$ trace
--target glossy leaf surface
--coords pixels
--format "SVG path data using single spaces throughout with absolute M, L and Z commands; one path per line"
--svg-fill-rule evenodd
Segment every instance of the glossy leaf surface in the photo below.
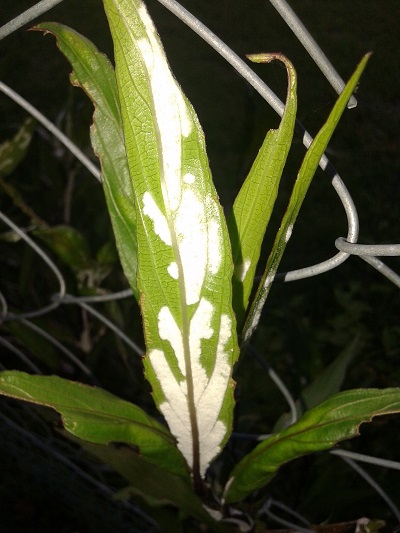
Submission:
M 228 226 L 231 238 L 233 259 L 235 266 L 233 281 L 233 301 L 238 323 L 240 326 L 249 302 L 250 295 L 253 285 L 256 268 L 260 255 L 262 242 L 273 210 L 281 177 L 293 137 L 297 106 L 296 85 L 297 87 L 296 73 L 291 63 L 282 54 L 264 54 L 263 58 L 264 62 L 279 60 L 285 64 L 288 76 L 288 90 L 284 113 L 278 129 L 269 131 L 246 179 L 235 200 L 232 211 L 228 219 Z M 253 60 L 259 56 L 249 56 Z
M 211 179 L 203 134 L 196 115 L 171 73 L 157 33 L 143 3 L 138 0 L 104 0 L 115 48 L 116 75 L 120 99 L 129 168 L 135 193 L 138 229 L 138 281 L 147 352 L 145 360 L 146 376 L 153 388 L 153 395 L 193 472 L 195 482 L 203 476 L 209 463 L 220 451 L 230 432 L 233 412 L 233 383 L 231 379 L 232 365 L 237 356 L 236 326 L 231 301 L 232 260 L 226 223 Z
M 350 97 L 354 91 L 369 58 L 368 53 L 360 63 L 338 99 L 326 122 L 311 144 L 305 156 L 300 169 L 291 195 L 287 209 L 276 237 L 261 281 L 248 315 L 243 332 L 243 341 L 248 342 L 258 323 L 268 294 L 287 244 L 292 234 L 293 228 L 304 199 L 321 158 L 337 125 Z M 264 62 L 264 53 L 257 56 L 252 56 L 253 61 Z
M 91 139 L 93 147 L 101 163 L 102 173 L 101 177 L 108 208 L 112 223 L 117 246 L 124 272 L 136 297 L 139 297 L 136 279 L 137 273 L 137 253 L 136 220 L 134 194 L 127 163 L 124 138 L 117 87 L 113 67 L 107 58 L 87 39 L 73 30 L 63 25 L 55 23 L 42 23 L 34 28 L 56 35 L 57 43 L 61 51 L 70 62 L 73 68 L 70 78 L 72 84 L 81 87 L 93 102 L 95 109 L 91 131 Z
M 38 376 L 16 371 L 5 371 L 0 374 L 0 394 L 53 408 L 61 415 L 64 428 L 78 438 L 94 443 L 105 444 L 111 442 L 121 442 L 131 444 L 137 447 L 142 458 L 160 468 L 189 480 L 185 462 L 176 445 L 175 439 L 166 428 L 157 422 L 138 407 L 111 394 L 101 389 L 66 380 L 56 376 Z
M 371 421 L 372 417 L 382 415 L 400 412 L 400 389 L 396 388 L 382 389 L 365 389 L 345 391 L 334 396 L 325 402 L 307 412 L 300 420 L 288 428 L 268 438 L 261 443 L 249 454 L 236 465 L 227 484 L 225 492 L 225 501 L 229 503 L 241 500 L 253 491 L 266 485 L 274 476 L 280 466 L 289 461 L 310 453 L 329 449 L 339 442 L 359 435 L 359 427 L 361 423 Z

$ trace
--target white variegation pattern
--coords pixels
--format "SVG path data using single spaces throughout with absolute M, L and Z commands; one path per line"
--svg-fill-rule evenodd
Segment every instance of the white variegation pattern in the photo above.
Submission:
M 202 298 L 190 323 L 189 343 L 190 347 L 192 371 L 195 377 L 194 382 L 194 397 L 199 425 L 200 441 L 200 472 L 203 476 L 207 467 L 212 458 L 220 451 L 220 445 L 226 433 L 226 425 L 218 419 L 223 399 L 230 380 L 231 370 L 226 345 L 231 335 L 231 319 L 227 316 L 222 314 L 220 330 L 218 334 L 218 343 L 215 366 L 212 374 L 209 378 L 201 363 L 201 345 L 202 339 L 210 339 L 215 333 L 211 326 L 211 321 L 214 310 L 210 302 Z M 193 445 L 190 419 L 183 340 L 181 332 L 168 308 L 163 306 L 158 316 L 160 337 L 170 343 L 183 378 L 180 382 L 176 381 L 163 351 L 155 349 L 148 354 L 167 400 L 158 406 L 169 423 L 172 433 L 178 437 L 178 447 L 191 465 Z
M 204 475 L 210 461 L 219 453 L 231 429 L 233 405 L 232 367 L 238 353 L 235 318 L 232 310 L 231 282 L 233 266 L 226 225 L 210 175 L 202 131 L 192 107 L 186 99 L 170 70 L 157 33 L 141 0 L 104 0 L 116 48 L 116 72 L 119 88 L 128 160 L 135 192 L 138 217 L 138 285 L 142 293 L 141 306 L 145 330 L 147 354 L 144 361 L 146 376 L 152 386 L 154 398 L 177 440 L 178 446 L 192 470 L 195 483 Z

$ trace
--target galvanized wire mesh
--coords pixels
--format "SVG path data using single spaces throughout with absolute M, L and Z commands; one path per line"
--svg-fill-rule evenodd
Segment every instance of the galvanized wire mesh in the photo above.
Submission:
M 83 296 L 67 294 L 66 283 L 63 273 L 51 257 L 29 234 L 27 230 L 19 226 L 0 210 L 0 218 L 4 225 L 11 229 L 43 262 L 44 267 L 51 272 L 58 287 L 48 298 L 47 303 L 24 312 L 22 302 L 19 311 L 10 311 L 9 307 L 16 308 L 14 301 L 10 307 L 6 295 L 0 290 L 0 318 L 3 323 L 16 321 L 32 329 L 55 347 L 69 364 L 79 369 L 91 382 L 96 383 L 96 378 L 88 366 L 50 332 L 38 326 L 32 319 L 48 315 L 71 305 L 78 306 L 104 324 L 106 328 L 113 331 L 129 350 L 139 355 L 143 355 L 143 348 L 132 339 L 103 313 L 96 309 L 96 304 L 133 297 L 131 291 L 127 289 L 96 296 Z M 320 263 L 277 275 L 277 279 L 287 282 L 315 276 L 336 268 L 349 258 L 355 256 L 369 264 L 399 288 L 400 276 L 381 260 L 381 256 L 400 256 L 400 244 L 358 244 L 359 220 L 355 204 L 343 181 L 325 155 L 320 162 L 321 168 L 330 176 L 332 184 L 343 206 L 348 222 L 347 237 L 339 237 L 334 241 L 338 252 L 332 257 Z M 282 115 L 284 105 L 273 92 L 234 52 L 203 24 L 174 0 L 158 0 L 211 46 L 243 76 L 277 113 Z M 292 29 L 335 89 L 339 92 L 345 85 L 311 36 L 284 0 L 270 0 Z M 22 107 L 62 142 L 96 178 L 100 180 L 100 172 L 94 163 L 84 154 L 53 124 L 28 102 L 4 83 L 0 81 L 0 90 Z M 0 40 L 27 24 L 63 0 L 43 0 L 0 29 Z M 0 338 L 3 349 L 13 353 L 32 373 L 41 371 L 9 338 Z M 296 411 L 292 394 L 272 368 L 268 367 L 266 371 L 287 400 L 294 422 L 296 417 Z M 400 523 L 400 511 L 384 491 L 370 480 L 368 474 L 361 473 L 387 503 L 396 518 Z M 389 468 L 400 469 L 400 463 L 384 461 L 376 458 L 346 457 L 346 461 L 373 461 L 377 464 Z M 312 136 L 297 122 L 297 132 L 306 148 L 312 143 Z M 264 512 L 279 522 L 279 516 L 271 511 L 272 506 L 279 508 L 278 503 L 270 500 L 264 505 Z M 298 530 L 307 531 L 307 524 L 301 524 L 301 517 L 294 516 Z M 353 96 L 348 107 L 355 107 L 356 101 Z M 282 518 L 281 525 L 288 525 L 288 521 Z M 151 527 L 155 526 L 150 519 Z

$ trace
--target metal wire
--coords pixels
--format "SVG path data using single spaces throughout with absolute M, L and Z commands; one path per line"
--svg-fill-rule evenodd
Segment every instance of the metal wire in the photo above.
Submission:
M 20 319 L 20 322 L 44 338 L 62 352 L 72 364 L 76 366 L 82 370 L 85 375 L 89 376 L 93 381 L 94 377 L 91 370 L 87 366 L 83 364 L 77 356 L 76 356 L 52 335 L 32 322 L 28 320 L 24 319 Z
M 330 454 L 348 458 L 354 461 L 362 462 L 371 464 L 386 468 L 392 469 L 400 471 L 400 462 L 379 458 L 372 456 L 367 455 L 353 452 L 346 450 L 336 449 L 329 452 Z
M 26 365 L 29 370 L 36 374 L 42 374 L 39 368 L 33 363 L 31 361 L 22 351 L 5 338 L 0 337 L 0 344 L 12 353 Z
M 50 258 L 29 236 L 1 211 L 0 212 L 0 219 L 18 234 L 43 260 L 53 272 L 59 282 L 59 297 L 62 298 L 65 294 L 66 288 L 64 278 L 62 274 L 58 268 L 55 264 Z M 3 320 L 7 317 L 3 317 L 2 316 Z M 23 316 L 26 318 L 26 315 Z
M 101 313 L 88 304 L 110 301 L 131 297 L 133 292 L 129 289 L 110 294 L 82 297 L 66 295 L 65 279 L 59 269 L 46 253 L 20 228 L 0 210 L 0 219 L 21 237 L 43 260 L 55 275 L 59 285 L 58 292 L 52 295 L 50 304 L 32 311 L 17 313 L 8 312 L 7 298 L 0 292 L 0 304 L 1 308 L 0 321 L 13 320 L 21 321 L 51 342 L 88 376 L 92 373 L 85 365 L 51 335 L 26 319 L 47 314 L 63 305 L 78 305 L 99 319 L 140 356 L 144 351 L 119 328 Z M 358 256 L 400 288 L 400 276 L 382 262 L 377 256 L 400 256 L 400 244 L 370 245 L 358 244 L 359 226 L 357 211 L 352 198 L 342 180 L 325 155 L 321 158 L 320 166 L 332 179 L 332 184 L 342 203 L 347 217 L 348 227 L 346 238 L 338 237 L 334 243 L 339 252 L 331 258 L 318 264 L 285 273 L 278 273 L 276 278 L 286 281 L 292 281 L 317 275 L 337 267 L 351 256 Z M 280 116 L 283 112 L 284 105 L 268 86 L 253 72 L 251 68 L 211 31 L 175 0 L 157 0 L 179 18 L 230 63 L 233 67 L 268 103 Z M 288 4 L 283 0 L 270 0 L 271 4 L 278 10 L 335 89 L 340 92 L 345 84 Z M 63 133 L 33 106 L 5 84 L 0 81 L 0 90 L 11 98 L 33 116 L 68 148 L 96 178 L 100 180 L 100 170 Z M 61 2 L 63 0 L 43 0 L 0 28 L 0 40 Z M 296 416 L 294 401 L 289 391 L 272 369 L 268 367 L 267 371 L 287 400 L 291 410 L 293 423 Z M 16 347 L 8 339 L 0 339 L 3 346 L 18 357 L 32 371 L 40 373 L 39 369 Z M 296 127 L 306 149 L 311 144 L 312 138 L 299 122 Z M 372 458 L 382 466 L 398 469 L 398 463 Z M 400 521 L 400 512 L 391 501 L 385 500 Z M 271 518 L 280 519 L 268 509 L 264 509 Z M 349 107 L 355 106 L 356 102 L 353 96 L 349 103 Z M 334 450 L 333 453 L 344 456 L 344 451 Z M 282 525 L 294 525 L 289 521 L 280 521 Z M 367 481 L 381 494 L 380 490 L 364 476 Z M 270 505 L 277 506 L 277 502 L 270 500 Z M 356 460 L 370 460 L 364 456 Z M 297 529 L 307 531 L 305 527 Z
M 284 397 L 287 403 L 290 410 L 290 420 L 288 421 L 288 425 L 294 424 L 297 420 L 297 413 L 296 404 L 295 400 L 289 390 L 284 383 L 277 373 L 271 366 L 257 351 L 251 344 L 248 344 L 246 348 L 256 360 L 258 363 L 266 372 L 275 385 Z
M 293 10 L 285 0 L 268 0 L 273 5 L 307 51 L 326 78 L 338 94 L 342 92 L 345 86 L 345 82 L 341 78 L 327 57 L 323 52 L 315 40 Z M 348 104 L 349 109 L 353 108 L 357 106 L 357 100 L 352 95 Z
M 11 430 L 21 435 L 26 442 L 34 449 L 42 450 L 47 457 L 53 458 L 58 462 L 64 465 L 80 479 L 85 481 L 95 491 L 111 500 L 115 498 L 116 494 L 114 490 L 91 475 L 75 462 L 67 457 L 65 453 L 60 453 L 50 440 L 45 440 L 32 432 L 22 427 L 13 420 L 0 412 L 0 420 Z M 120 500 L 119 505 L 129 511 L 134 516 L 138 516 L 147 526 L 145 532 L 155 533 L 160 532 L 157 522 L 147 514 L 143 512 L 139 505 L 126 501 Z M 143 529 L 139 530 L 133 527 L 129 530 L 133 533 L 143 533 Z M 36 414 L 31 409 L 31 416 Z
M 268 103 L 281 117 L 284 110 L 284 104 L 277 96 L 254 72 L 241 58 L 206 26 L 175 0 L 157 0 L 180 19 L 224 58 Z M 298 18 L 293 16 L 294 12 L 283 2 L 270 0 L 278 10 L 292 29 L 297 28 L 295 32 L 297 36 L 302 36 L 302 43 L 313 57 L 318 57 L 318 62 L 323 74 L 328 73 L 329 80 L 337 90 L 344 83 L 313 39 L 309 39 L 306 46 L 308 31 L 297 25 Z M 320 167 L 332 176 L 332 184 L 339 196 L 347 215 L 349 225 L 347 241 L 356 243 L 358 236 L 358 218 L 354 203 L 348 191 L 340 177 L 325 154 L 320 161 Z M 286 281 L 297 280 L 318 275 L 337 267 L 350 256 L 346 253 L 339 253 L 329 259 L 318 264 L 286 273 L 278 274 L 277 278 Z M 301 135 L 304 146 L 309 147 L 313 139 L 300 122 L 296 120 L 296 130 Z M 285 17 L 290 11 L 292 17 L 290 23 Z M 354 107 L 355 99 L 350 101 L 350 107 Z M 374 263 L 370 262 L 372 266 L 376 267 Z
M 223 57 L 261 95 L 281 117 L 284 110 L 284 104 L 267 85 L 263 82 L 241 58 L 208 28 L 175 0 L 157 0 L 180 19 Z M 341 200 L 347 216 L 349 225 L 347 239 L 348 243 L 356 243 L 358 236 L 358 216 L 353 200 L 340 177 L 325 154 L 320 161 L 320 167 L 332 175 L 332 184 Z M 86 156 L 60 131 L 32 106 L 10 88 L 0 81 L 0 89 L 7 94 L 34 116 L 60 140 L 90 171 L 96 178 L 100 180 L 100 172 Z M 276 277 L 285 281 L 293 281 L 318 275 L 337 267 L 347 259 L 350 254 L 345 252 L 339 253 L 331 258 L 315 265 L 285 273 L 278 273 Z M 338 75 L 315 42 L 308 40 L 306 49 L 318 58 L 322 72 L 329 72 L 330 81 L 338 87 L 343 83 Z M 290 22 L 285 19 L 292 29 L 297 28 L 295 34 L 306 36 L 307 31 L 296 23 L 298 19 L 286 3 L 280 0 L 271 2 L 284 18 L 289 13 Z M 366 261 L 372 266 L 400 287 L 400 277 L 380 261 Z M 297 120 L 296 125 L 297 131 L 301 134 L 304 146 L 308 148 L 314 139 Z M 33 20 L 34 16 L 28 21 Z
M 284 504 L 278 501 L 271 498 L 269 498 L 264 504 L 261 510 L 261 513 L 266 515 L 269 519 L 273 520 L 278 524 L 285 527 L 297 532 L 306 533 L 313 533 L 313 531 L 304 526 L 311 525 L 308 521 L 298 513 L 294 511 Z M 284 518 L 271 510 L 275 507 L 280 511 L 282 511 L 293 517 L 297 522 Z M 302 523 L 306 525 L 299 525 L 298 521 L 299 522 L 304 522 Z
M 400 522 L 400 511 L 398 507 L 394 503 L 387 493 L 382 488 L 363 468 L 354 461 L 348 457 L 342 456 L 341 455 L 341 459 L 347 463 L 354 470 L 373 488 L 376 493 L 380 495 L 387 505 L 391 510 L 398 521 Z
M 144 350 L 141 348 L 131 339 L 117 326 L 101 313 L 96 310 L 91 306 L 79 299 L 66 295 L 63 299 L 64 303 L 76 303 L 106 325 L 110 329 L 116 333 L 130 348 L 140 356 L 144 355 Z
M 0 40 L 6 37 L 11 34 L 15 31 L 51 9 L 64 0 L 42 0 L 29 9 L 25 11 L 15 18 L 10 21 L 6 24 L 0 28 Z
M 48 130 L 53 135 L 83 164 L 96 179 L 100 180 L 100 171 L 84 153 L 58 128 L 39 111 L 20 95 L 4 83 L 0 81 L 0 91 L 9 97 L 30 114 Z

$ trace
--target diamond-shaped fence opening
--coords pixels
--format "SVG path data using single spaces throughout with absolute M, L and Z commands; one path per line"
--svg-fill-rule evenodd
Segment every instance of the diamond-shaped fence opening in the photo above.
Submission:
M 10 203 L 0 211 L 0 217 L 3 227 L 3 242 L 19 242 L 18 251 L 2 258 L 2 271 L 0 288 L 1 352 L 5 355 L 0 360 L 1 368 L 13 368 L 12 360 L 17 361 L 18 368 L 37 373 L 55 371 L 96 384 L 103 383 L 105 378 L 100 369 L 104 355 L 99 347 L 108 352 L 110 343 L 103 341 L 106 336 L 115 335 L 114 341 L 120 360 L 120 374 L 126 370 L 130 378 L 140 366 L 140 357 L 143 351 L 140 333 L 137 342 L 127 332 L 129 328 L 120 313 L 135 306 L 131 291 L 125 288 L 122 282 L 119 288 L 114 287 L 123 277 L 115 274 L 112 284 L 114 289 L 102 287 L 102 281 L 114 267 L 96 257 L 71 273 L 52 247 L 36 231 L 34 205 L 27 205 L 18 192 L 18 184 L 9 186 L 0 169 L 1 186 Z M 341 178 L 326 155 L 320 160 L 320 167 L 330 177 L 332 185 L 342 204 L 348 223 L 347 236 L 337 236 L 335 243 L 337 254 L 317 264 L 278 274 L 276 280 L 288 282 L 316 276 L 338 267 L 348 259 L 352 260 L 356 256 L 371 265 L 377 272 L 371 271 L 371 277 L 383 275 L 393 284 L 400 288 L 400 276 L 379 258 L 383 256 L 400 256 L 400 244 L 363 244 L 358 242 L 359 220 L 355 203 Z M 45 450 L 64 468 L 66 464 L 103 496 L 111 491 L 102 480 L 103 474 L 99 468 L 88 473 L 78 465 L 80 460 L 73 449 L 57 449 L 60 445 L 57 439 L 38 428 L 35 412 L 28 408 L 13 411 L 12 404 L 0 414 L 4 431 L 15 434 L 15 440 L 22 455 L 24 445 L 36 447 L 39 455 Z M 281 115 L 285 106 L 274 93 L 237 54 L 194 16 L 174 0 L 157 0 L 162 4 L 220 54 L 277 113 Z M 0 81 L 0 90 L 35 119 L 43 140 L 47 134 L 61 147 L 65 147 L 97 180 L 101 179 L 95 157 L 80 150 L 59 127 L 52 123 L 32 105 L 4 83 Z M 270 0 L 335 90 L 340 93 L 345 84 L 315 41 L 287 3 L 283 0 Z M 400 521 L 400 511 L 380 486 L 353 461 L 370 462 L 385 468 L 400 469 L 400 463 L 337 450 L 335 454 L 342 455 L 385 501 L 396 520 Z M 0 46 L 6 46 L 8 35 L 18 31 L 63 0 L 43 0 L 0 28 Z M 308 530 L 294 512 L 271 501 L 264 506 L 264 513 L 279 521 L 279 515 L 292 515 L 290 519 L 281 519 L 281 524 Z M 261 364 L 287 400 L 293 421 L 296 415 L 294 393 L 262 359 Z M 122 508 L 118 512 L 129 512 L 137 518 L 138 530 L 149 531 L 156 530 L 155 523 L 136 507 Z M 38 282 L 39 297 L 35 291 L 18 288 L 17 283 L 35 285 L 36 281 L 29 278 L 29 264 L 36 273 L 40 270 L 44 276 Z M 296 133 L 307 149 L 313 139 L 299 122 Z M 75 350 L 72 333 L 78 320 L 83 325 Z M 51 346 L 50 356 L 37 359 L 31 355 L 37 355 L 47 345 Z M 21 211 L 32 223 L 27 227 L 21 225 Z M 69 295 L 67 287 L 86 288 Z M 358 104 L 353 95 L 347 107 L 354 107 Z M 27 305 L 23 298 L 24 293 L 33 297 Z M 32 421 L 33 430 L 26 421 L 27 412 Z M 140 379 L 134 377 L 135 386 L 142 387 Z M 59 327 L 64 317 L 67 327 Z M 76 165 L 68 159 L 70 167 L 76 169 Z M 9 272 L 19 270 L 18 277 Z M 323 9 L 317 3 L 314 9 Z M 130 396 L 126 389 L 121 393 Z M 247 438 L 242 434 L 235 438 Z M 8 441 L 7 449 L 13 448 Z M 126 531 L 119 525 L 119 531 Z M 147 404 L 141 395 L 140 400 Z

